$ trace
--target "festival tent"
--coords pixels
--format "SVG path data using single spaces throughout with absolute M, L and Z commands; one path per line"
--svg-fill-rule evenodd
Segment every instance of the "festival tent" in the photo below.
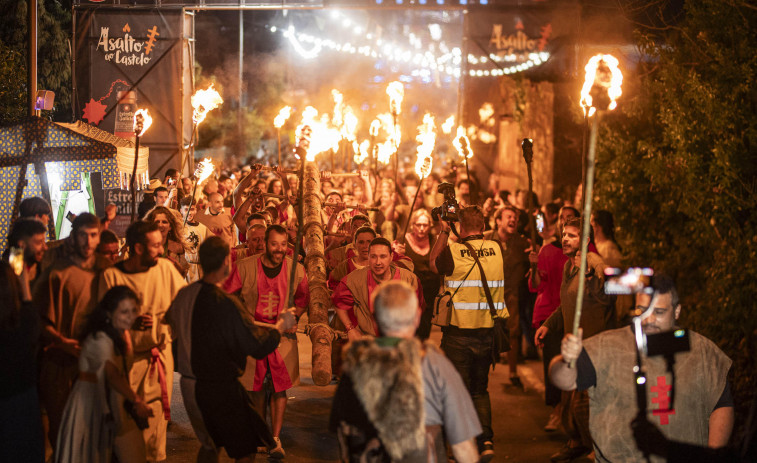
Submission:
M 55 123 L 39 117 L 31 117 L 18 124 L 0 128 L 0 237 L 7 237 L 11 223 L 18 214 L 18 206 L 23 197 L 42 196 L 52 203 L 55 225 L 55 238 L 59 236 L 68 192 L 87 189 L 90 209 L 94 213 L 90 173 L 100 173 L 103 189 L 127 189 L 134 166 L 134 142 L 117 137 L 80 121 L 72 124 Z M 149 151 L 148 147 L 140 147 L 135 188 L 140 189 L 149 183 L 148 163 Z M 0 242 L 0 252 L 4 251 L 7 241 L 3 238 Z

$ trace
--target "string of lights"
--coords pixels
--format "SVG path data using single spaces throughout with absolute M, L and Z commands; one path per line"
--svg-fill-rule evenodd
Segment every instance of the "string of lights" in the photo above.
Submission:
M 270 27 L 272 33 L 280 32 L 290 43 L 296 52 L 304 59 L 315 59 L 325 50 L 379 59 L 384 59 L 390 62 L 412 64 L 417 67 L 410 72 L 413 77 L 430 78 L 433 72 L 459 78 L 461 74 L 462 53 L 459 47 L 450 48 L 441 38 L 441 27 L 437 24 L 428 25 L 432 41 L 424 52 L 422 39 L 412 32 L 406 35 L 409 43 L 405 46 L 378 38 L 371 32 L 366 32 L 366 28 L 338 10 L 330 11 L 330 19 L 355 36 L 354 42 L 329 39 L 298 31 L 292 24 L 286 28 Z M 525 55 L 510 54 L 506 55 L 477 56 L 469 53 L 467 57 L 468 67 L 467 72 L 470 77 L 502 76 L 522 72 L 545 63 L 551 57 L 547 51 Z M 443 53 L 438 56 L 434 53 L 435 49 Z M 510 63 L 507 67 L 500 66 Z

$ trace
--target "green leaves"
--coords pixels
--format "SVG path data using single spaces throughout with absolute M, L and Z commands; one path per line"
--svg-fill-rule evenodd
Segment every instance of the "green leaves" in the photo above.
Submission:
M 737 2 L 705 0 L 686 3 L 686 20 L 664 37 L 664 45 L 639 32 L 639 47 L 654 60 L 646 74 L 640 67 L 639 83 L 635 97 L 620 101 L 619 113 L 605 118 L 598 154 L 597 207 L 613 211 L 628 264 L 650 266 L 675 278 L 683 301 L 683 324 L 700 332 L 719 344 L 735 362 L 734 388 L 741 402 L 754 394 L 754 359 L 749 355 L 757 345 L 757 199 L 757 84 L 757 10 L 739 7 Z

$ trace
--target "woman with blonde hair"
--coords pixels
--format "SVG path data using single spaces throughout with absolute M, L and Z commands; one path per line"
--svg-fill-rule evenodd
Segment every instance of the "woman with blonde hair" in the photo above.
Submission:
M 163 252 L 161 256 L 167 258 L 172 261 L 182 276 L 186 276 L 189 268 L 189 264 L 185 256 L 187 244 L 184 238 L 184 234 L 183 225 L 174 213 L 169 209 L 163 206 L 155 206 L 144 216 L 144 220 L 157 223 L 162 236 Z
M 426 209 L 421 208 L 413 212 L 409 220 L 408 230 L 405 236 L 405 253 L 412 261 L 414 265 L 414 272 L 418 277 L 423 290 L 426 307 L 424 308 L 417 334 L 420 339 L 426 339 L 430 336 L 432 307 L 435 297 L 439 293 L 440 277 L 430 269 L 430 251 L 435 241 L 431 233 L 432 217 Z

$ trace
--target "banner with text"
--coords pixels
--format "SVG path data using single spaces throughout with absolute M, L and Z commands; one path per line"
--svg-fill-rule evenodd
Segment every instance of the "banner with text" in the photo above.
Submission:
M 94 9 L 75 9 L 75 61 L 74 73 L 77 116 L 86 122 L 125 138 L 133 139 L 133 117 L 137 108 L 147 108 L 154 123 L 141 140 L 142 144 L 150 147 L 150 173 L 153 177 L 166 167 L 180 167 L 185 134 L 191 131 L 191 121 L 183 113 L 183 67 L 191 65 L 191 60 L 183 59 L 183 35 L 185 28 L 185 14 L 181 11 Z M 188 124 L 190 128 L 186 130 L 182 126 Z

